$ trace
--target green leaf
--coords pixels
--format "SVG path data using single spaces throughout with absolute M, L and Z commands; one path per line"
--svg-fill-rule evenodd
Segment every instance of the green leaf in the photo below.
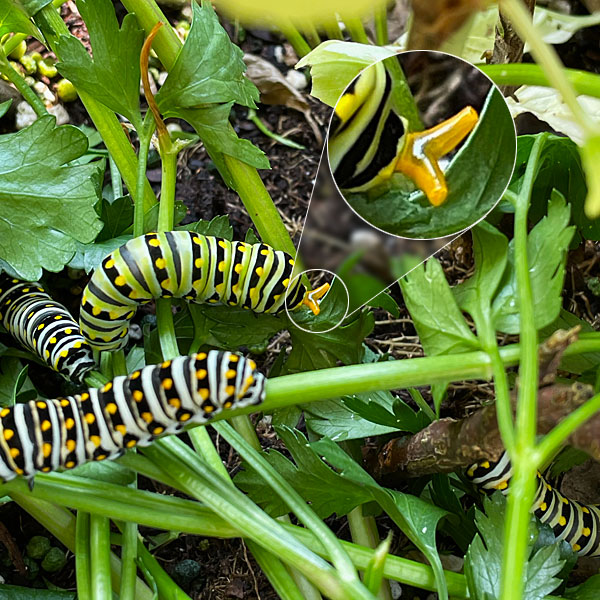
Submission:
M 164 115 L 174 107 L 183 108 L 194 108 L 205 104 L 234 102 L 249 107 L 255 107 L 259 96 L 258 90 L 251 81 L 244 76 L 246 69 L 241 49 L 232 43 L 226 31 L 220 24 L 210 2 L 202 2 L 202 6 L 193 2 L 193 20 L 189 34 L 172 67 L 166 80 L 156 96 L 157 103 Z
M 69 472 L 69 476 L 71 475 L 92 480 L 111 483 L 122 486 L 126 486 L 132 483 L 136 480 L 136 476 L 134 472 L 127 468 L 113 461 L 104 461 L 102 462 L 92 461 L 79 466 Z
M 22 131 L 0 136 L 0 237 L 0 256 L 23 280 L 36 280 L 42 275 L 42 268 L 57 272 L 72 258 L 77 248 L 77 242 L 90 243 L 102 227 L 94 208 L 99 198 L 99 190 L 96 184 L 99 174 L 97 165 L 71 166 L 67 164 L 87 150 L 87 138 L 76 127 L 67 126 L 56 127 L 54 116 L 44 116 Z
M 374 318 L 372 312 L 359 312 L 333 330 L 322 333 L 314 333 L 300 329 L 290 322 L 288 327 L 292 341 L 292 349 L 283 369 L 283 373 L 289 373 L 312 370 L 335 366 L 338 360 L 345 364 L 354 364 L 360 362 L 363 353 L 362 344 L 365 337 L 373 330 Z M 321 312 L 317 317 L 309 311 L 301 309 L 294 314 L 294 321 L 302 327 L 310 328 L 314 331 L 324 331 L 339 322 L 346 310 L 346 293 L 342 285 L 335 281 L 321 306 Z
M 192 231 L 204 235 L 209 235 L 223 238 L 230 241 L 233 241 L 233 229 L 230 224 L 228 215 L 220 215 L 209 221 L 201 220 L 184 225 L 179 226 L 174 229 L 179 230 L 183 230 Z
M 84 91 L 112 110 L 126 117 L 138 130 L 141 123 L 141 117 L 139 104 L 140 82 L 140 69 L 139 58 L 144 39 L 144 32 L 139 27 L 134 14 L 126 14 L 120 29 L 111 0 L 78 0 L 77 7 L 86 24 L 90 37 L 93 55 L 93 59 L 78 39 L 73 36 L 61 36 L 57 43 L 61 60 L 57 65 L 58 70 L 79 89 Z
M 425 354 L 432 355 L 467 352 L 479 349 L 479 343 L 477 339 L 468 327 L 462 314 L 454 298 L 450 287 L 446 280 L 443 270 L 437 259 L 431 258 L 425 263 L 419 265 L 407 274 L 400 282 L 401 287 L 406 306 L 410 313 L 424 350 Z
M 473 600 L 494 600 L 499 598 L 505 524 L 504 521 L 506 500 L 499 492 L 490 498 L 484 498 L 485 513 L 476 512 L 476 523 L 480 533 L 474 539 L 467 552 L 464 568 L 470 595 Z M 542 548 L 529 559 L 526 568 L 526 578 L 523 598 L 530 600 L 541 600 L 557 588 L 562 581 L 554 576 L 560 572 L 564 563 L 561 559 L 558 544 Z
M 494 206 L 505 191 L 513 170 L 516 148 L 513 122 L 503 97 L 496 88 L 491 88 L 477 125 L 444 172 L 449 192 L 447 200 L 440 206 L 432 206 L 422 191 L 414 189 L 412 183 L 407 189 L 407 179 L 401 174 L 394 176 L 386 186 L 361 193 L 345 193 L 346 200 L 359 215 L 373 225 L 391 234 L 411 238 L 429 238 L 446 236 L 471 226 L 486 215 Z
M 565 275 L 566 253 L 575 230 L 574 226 L 568 226 L 570 218 L 570 208 L 566 203 L 564 197 L 555 190 L 548 205 L 548 214 L 533 229 L 528 236 L 527 249 L 536 328 L 540 329 L 555 320 L 559 314 L 562 302 L 561 293 Z M 497 294 L 493 302 L 492 311 L 496 329 L 504 333 L 517 334 L 520 328 L 515 262 L 520 257 L 515 257 L 514 240 L 509 243 L 508 263 Z
M 49 590 L 15 586 L 11 585 L 0 584 L 0 600 L 75 600 L 75 593 L 71 592 Z
M 30 395 L 26 392 L 35 392 L 35 389 L 28 376 L 28 367 L 24 367 L 20 360 L 14 357 L 4 356 L 0 361 L 0 407 L 11 407 L 16 403 L 18 394 L 24 394 L 28 400 Z
M 74 269 L 82 269 L 89 273 L 98 266 L 107 255 L 124 244 L 131 239 L 131 235 L 124 235 L 119 237 L 106 240 L 102 242 L 88 244 L 76 243 L 75 248 L 75 253 L 67 265 Z
M 41 39 L 43 39 L 38 29 L 30 19 L 28 14 L 19 4 L 13 0 L 0 0 L 0 38 L 8 33 L 22 33 Z
M 7 112 L 9 110 L 12 103 L 12 99 L 9 99 L 4 102 L 0 103 L 0 118 L 2 118 Z
M 133 221 L 133 204 L 131 196 L 128 195 L 109 201 L 103 198 L 101 202 L 101 218 L 104 224 L 104 227 L 96 239 L 96 243 L 103 242 L 121 236 L 131 225 Z
M 598 596 L 598 591 L 600 588 L 600 574 L 598 574 L 590 577 L 582 584 L 572 588 L 568 588 L 563 594 L 563 597 L 567 600 L 597 600 Z

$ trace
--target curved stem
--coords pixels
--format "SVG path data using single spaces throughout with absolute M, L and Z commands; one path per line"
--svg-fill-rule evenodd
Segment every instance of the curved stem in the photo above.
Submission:
M 76 540 L 75 545 L 76 573 L 77 594 L 79 600 L 92 600 L 90 574 L 91 576 L 90 551 L 90 514 L 78 510 L 76 524 Z

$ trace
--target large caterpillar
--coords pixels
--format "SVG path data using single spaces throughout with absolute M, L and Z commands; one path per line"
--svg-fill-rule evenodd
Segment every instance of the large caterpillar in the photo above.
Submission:
M 18 342 L 38 356 L 49 366 L 66 377 L 78 382 L 95 366 L 91 348 L 81 334 L 79 327 L 65 307 L 52 299 L 37 282 L 32 283 L 19 281 L 4 274 L 0 276 L 0 320 L 5 328 Z
M 540 521 L 549 525 L 553 530 L 558 540 L 564 540 L 572 546 L 573 550 L 581 556 L 600 557 L 600 507 L 593 505 L 586 505 L 567 498 L 551 486 L 538 471 L 538 486 L 533 506 L 531 510 Z M 467 472 L 467 477 L 480 487 L 487 490 L 499 490 L 503 493 L 507 492 L 512 472 L 512 467 L 507 453 L 504 453 L 498 462 L 492 463 L 485 461 L 472 465 Z
M 408 121 L 394 111 L 392 96 L 392 82 L 383 60 L 365 69 L 350 85 L 336 104 L 328 145 L 329 159 L 334 178 L 339 188 L 354 192 L 365 191 L 386 181 L 396 172 L 401 172 L 413 180 L 416 186 L 423 191 L 432 205 L 439 206 L 447 199 L 448 191 L 444 174 L 438 163 L 439 159 L 454 149 L 474 128 L 478 120 L 477 111 L 469 105 L 455 115 L 429 129 L 422 131 L 408 131 Z
M 210 351 L 205 353 L 182 357 L 135 371 L 129 376 L 119 376 L 100 389 L 90 389 L 84 393 L 59 399 L 31 401 L 0 410 L 0 478 L 6 482 L 21 474 L 30 479 L 38 472 L 50 472 L 61 467 L 70 469 L 86 462 L 115 458 L 129 448 L 148 445 L 159 436 L 178 432 L 187 424 L 205 422 L 218 413 L 229 408 L 258 404 L 264 399 L 265 377 L 257 371 L 254 361 L 228 352 Z
M 80 316 L 81 330 L 92 346 L 105 351 L 124 347 L 127 340 L 130 321 L 139 305 L 160 297 L 177 297 L 196 303 L 219 303 L 246 308 L 258 313 L 279 313 L 284 310 L 286 295 L 288 310 L 295 310 L 306 304 L 317 315 L 319 311 L 319 301 L 327 292 L 330 285 L 326 284 L 309 292 L 298 276 L 292 283 L 294 261 L 288 254 L 261 243 L 251 244 L 185 231 L 173 231 L 162 233 L 150 233 L 133 239 L 107 256 L 95 271 L 83 294 Z

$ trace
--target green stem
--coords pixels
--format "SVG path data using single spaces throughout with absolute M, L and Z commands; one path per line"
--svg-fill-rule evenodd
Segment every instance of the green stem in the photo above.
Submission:
M 143 191 L 143 182 L 147 180 L 146 173 L 148 154 L 152 136 L 152 129 L 148 130 L 145 126 L 138 132 L 139 148 L 137 164 L 137 174 L 136 185 L 133 193 L 134 201 L 134 213 L 133 236 L 137 237 L 145 233 L 144 220 L 144 215 L 146 210 Z
M 325 524 L 306 503 L 300 495 L 276 469 L 258 452 L 254 449 L 229 424 L 222 422 L 213 426 L 237 451 L 249 466 L 257 472 L 260 476 L 296 515 L 304 525 L 321 539 L 333 563 L 345 581 L 358 582 L 356 571 L 346 552 L 342 550 L 338 539 Z
M 161 149 L 162 171 L 161 191 L 159 207 L 158 226 L 158 231 L 172 231 L 174 226 L 174 208 L 176 184 L 177 162 L 177 153 L 173 148 L 169 141 L 170 148 Z M 164 145 L 161 140 L 161 147 Z
M 230 480 L 229 474 L 220 457 L 214 445 L 206 427 L 199 427 L 189 431 L 190 439 L 195 450 L 206 462 L 213 470 L 226 480 Z
M 251 121 L 259 130 L 268 137 L 285 146 L 297 149 L 304 150 L 305 146 L 278 134 L 270 130 L 258 116 L 254 109 L 249 109 L 247 115 L 247 119 Z
M 246 415 L 232 417 L 230 420 L 232 425 L 235 429 L 253 449 L 259 452 L 262 450 L 260 442 L 255 429 L 252 423 L 247 415 Z
M 164 360 L 172 359 L 180 355 L 177 343 L 177 339 L 174 326 L 172 308 L 172 300 L 165 298 L 156 300 L 156 306 L 157 326 L 162 354 Z
M 407 80 L 397 56 L 387 57 L 383 62 L 386 69 L 392 80 L 392 100 L 395 110 L 405 118 L 408 122 L 408 127 L 410 131 L 422 131 L 424 126 L 419 114 L 418 108 Z
M 312 48 L 316 48 L 321 42 L 320 37 L 316 28 L 313 23 L 305 23 L 302 28 L 304 35 L 309 44 Z
M 600 394 L 597 394 L 569 415 L 549 432 L 540 442 L 537 447 L 537 454 L 536 465 L 546 464 L 556 451 L 569 437 L 576 429 L 600 411 Z
M 375 9 L 374 19 L 376 40 L 377 45 L 382 46 L 389 44 L 389 40 L 387 20 L 387 7 L 386 3 L 379 3 Z
M 91 589 L 94 600 L 112 600 L 111 576 L 110 561 L 110 522 L 108 518 L 92 514 L 90 517 L 90 537 L 91 559 Z
M 88 387 L 93 388 L 98 388 L 102 386 L 110 380 L 99 372 L 94 370 L 87 374 L 85 378 L 85 382 Z
M 135 592 L 137 573 L 138 539 L 138 528 L 136 522 L 128 522 L 124 524 L 123 537 L 123 542 L 121 556 L 122 561 L 121 580 L 119 595 L 119 600 L 135 600 Z
M 344 37 L 338 22 L 337 17 L 334 16 L 330 19 L 328 19 L 324 22 L 323 27 L 327 35 L 328 39 L 335 40 L 343 40 Z
M 511 459 L 514 471 L 509 491 L 505 529 L 501 593 L 502 600 L 516 600 L 522 597 L 524 582 L 524 571 L 527 560 L 529 512 L 535 491 L 535 475 L 537 467 L 532 456 L 534 449 L 537 424 L 538 348 L 531 283 L 529 273 L 527 223 L 528 209 L 539 160 L 546 136 L 539 136 L 535 141 L 530 154 L 522 186 L 516 199 L 514 231 L 515 261 L 520 317 L 520 337 L 521 355 L 520 359 L 518 401 L 516 413 L 516 445 Z
M 76 579 L 78 600 L 93 600 L 91 594 L 91 583 L 90 576 L 91 572 L 90 555 L 90 517 L 88 513 L 78 511 L 76 523 L 76 544 L 75 548 L 76 570 Z
M 27 39 L 27 34 L 21 33 L 16 33 L 3 45 L 3 49 L 4 53 L 7 57 L 19 46 L 21 42 Z
M 347 30 L 351 37 L 352 41 L 364 44 L 369 44 L 371 43 L 367 35 L 362 22 L 359 18 L 347 16 L 343 18 Z
M 127 368 L 126 363 L 125 354 L 124 350 L 118 350 L 111 353 L 112 363 L 113 377 L 119 375 L 127 375 Z
M 79 96 L 110 154 L 118 165 L 121 174 L 130 192 L 135 196 L 139 184 L 137 178 L 137 159 L 129 141 L 118 119 L 114 113 L 85 92 L 78 90 Z M 42 32 L 49 46 L 60 61 L 60 54 L 56 43 L 61 35 L 69 36 L 70 32 L 61 17 L 51 5 L 47 5 L 35 14 L 34 21 Z M 143 186 L 144 209 L 147 213 L 157 201 L 148 180 L 144 177 Z
M 33 109 L 38 117 L 42 117 L 48 114 L 48 112 L 43 102 L 35 92 L 26 82 L 22 75 L 15 70 L 5 56 L 0 56 L 0 71 L 16 88 L 27 102 Z
M 478 68 L 491 78 L 496 85 L 504 85 L 519 86 L 524 85 L 554 87 L 543 68 L 535 64 L 514 63 L 516 64 L 502 64 L 478 65 Z M 577 94 L 588 95 L 600 98 L 600 75 L 579 70 L 562 68 L 562 72 L 572 86 Z
M 277 27 L 292 46 L 296 54 L 301 58 L 309 53 L 311 50 L 310 46 L 295 26 L 290 22 L 277 22 Z
M 123 196 L 123 187 L 121 175 L 118 169 L 118 167 L 112 156 L 108 156 L 111 180 L 111 185 L 113 192 L 113 198 L 115 199 Z

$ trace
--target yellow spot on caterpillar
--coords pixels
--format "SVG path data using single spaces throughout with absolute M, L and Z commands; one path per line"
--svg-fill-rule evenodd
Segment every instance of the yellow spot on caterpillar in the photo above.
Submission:
M 48 431 L 52 426 L 50 421 L 49 420 L 45 420 L 41 423 L 40 427 L 43 432 Z
M 76 463 L 73 461 L 67 461 L 65 465 L 66 468 L 70 469 L 74 467 Z
M 229 361 L 233 363 L 237 363 L 239 360 L 239 356 L 235 355 L 236 354 L 231 354 L 229 357 Z
M 229 369 L 226 373 L 225 375 L 227 379 L 235 378 L 237 374 L 237 373 L 235 370 L 231 369 Z
M 40 324 L 37 328 L 38 331 L 43 329 L 45 326 L 45 324 L 41 323 L 43 324 Z
M 210 393 L 208 389 L 206 388 L 202 388 L 198 390 L 198 393 L 201 398 L 203 401 L 208 399 L 210 395 Z
M 582 535 L 586 537 L 589 537 L 591 534 L 591 529 L 587 527 L 584 527 L 582 531 Z
M 45 472 L 46 473 L 51 471 L 51 467 L 47 466 L 41 468 L 42 472 Z
M 69 430 L 73 428 L 75 424 L 75 420 L 72 418 L 70 417 L 65 420 L 65 428 Z
M 199 237 L 195 236 L 191 239 L 193 239 L 193 243 L 198 244 L 196 245 L 201 245 L 201 241 Z
M 119 318 L 119 315 L 117 311 L 109 311 L 109 316 L 111 320 L 115 320 Z
M 562 503 L 569 505 L 567 504 L 569 504 L 569 500 L 567 498 L 563 497 L 561 499 Z
M 95 447 L 99 447 L 101 444 L 101 437 L 97 435 L 92 435 L 91 437 L 90 435 L 90 440 Z
M 21 290 L 23 291 L 21 292 L 26 293 L 30 291 L 30 288 L 25 288 Z
M 95 306 L 92 310 L 93 315 L 97 316 L 98 315 L 102 312 L 100 307 Z
M 226 269 L 227 264 L 226 263 L 225 261 L 220 261 L 218 264 L 218 269 L 220 272 L 224 272 Z
M 235 392 L 235 387 L 231 385 L 227 386 L 226 385 L 225 392 L 228 395 L 233 395 Z
M 125 425 L 124 424 L 120 424 L 115 427 L 115 428 L 120 434 L 124 436 L 127 432 L 127 429 Z
M 262 249 L 261 252 L 262 255 L 267 256 L 271 253 L 270 252 L 269 249 Z
M 172 361 L 168 360 L 164 362 L 161 365 L 162 368 L 167 368 L 171 366 Z
M 20 468 L 16 468 L 15 471 L 18 475 L 23 475 L 24 471 L 24 470 Z
M 46 350 L 45 352 L 45 356 L 47 359 L 50 355 L 50 354 L 49 350 Z
M 548 483 L 546 482 L 545 484 L 546 488 L 550 491 L 552 490 L 552 486 Z
M 249 366 L 252 370 L 256 369 L 256 362 L 251 359 L 247 361 Z
M 581 507 L 582 512 L 587 513 L 585 514 L 589 514 L 589 508 L 588 508 L 584 506 Z
M 291 279 L 287 278 L 286 279 L 282 281 L 282 285 L 286 288 L 289 286 L 290 280 Z
M 205 352 L 201 352 L 197 355 L 197 359 L 199 360 L 203 360 L 207 358 L 207 354 Z
M 233 404 L 234 403 L 230 401 L 226 401 L 223 406 L 225 409 L 229 409 Z
M 581 546 L 579 544 L 575 543 L 572 547 L 575 552 L 581 550 Z
M 102 389 L 103 394 L 104 393 L 109 392 L 112 388 L 112 382 L 108 382 Z
M 11 456 L 14 458 L 18 457 L 20 454 L 20 450 L 16 448 L 11 448 L 10 451 Z
M 44 443 L 42 449 L 44 458 L 48 458 L 50 455 L 52 451 L 52 445 L 49 443 Z
M 153 435 L 157 435 L 161 434 L 164 430 L 164 428 L 160 426 L 155 428 L 154 427 L 153 432 L 152 430 Z
M 105 460 L 107 457 L 107 455 L 103 454 L 101 455 L 97 455 L 99 456 L 95 457 L 95 460 L 100 461 Z
M 170 405 L 177 409 L 181 407 L 181 402 L 179 398 L 170 398 L 168 401 L 169 405 Z
M 81 401 L 85 401 L 89 399 L 89 393 L 85 392 L 80 396 L 81 400 Z
M 56 316 L 53 318 L 56 320 L 62 320 L 64 317 L 60 315 Z
M 134 371 L 129 378 L 133 380 L 138 378 L 141 374 L 142 373 L 138 370 L 136 371 Z
M 166 261 L 164 258 L 160 257 L 161 258 L 157 258 L 155 262 L 156 267 L 160 269 L 164 269 L 166 266 Z
M 0 413 L 0 417 L 6 417 L 9 413 L 10 415 L 10 409 L 8 408 L 4 408 Z
M 262 277 L 264 273 L 264 271 L 263 267 L 257 267 L 255 270 L 256 274 L 260 277 Z
M 105 263 L 105 268 L 110 269 L 112 269 L 115 265 L 115 260 L 111 258 Z
M 162 381 L 162 386 L 164 389 L 169 390 L 173 387 L 173 381 L 171 378 L 167 378 Z
M 136 290 L 131 290 L 131 292 L 129 294 L 129 298 L 134 299 L 138 299 L 138 294 Z
M 211 413 L 215 410 L 214 406 L 210 405 L 206 405 L 208 406 L 204 407 L 204 411 L 207 413 Z
M 198 259 L 195 259 L 194 264 L 196 268 L 202 268 L 204 264 L 204 259 L 200 258 L 196 258 Z
M 78 349 L 82 347 L 82 342 L 78 341 L 73 344 L 73 348 Z
M 82 305 L 85 305 L 87 302 L 87 296 L 83 295 L 85 296 L 82 296 Z
M 46 402 L 42 401 L 38 401 L 37 403 L 36 401 L 36 406 L 41 409 L 45 409 L 47 405 L 46 406 Z
M 68 350 L 63 350 L 65 351 L 61 351 L 60 356 L 64 358 L 66 358 L 68 355 Z
M 161 282 L 161 287 L 165 289 L 168 289 L 171 283 L 169 277 Z
M 547 504 L 546 502 L 542 502 L 540 506 L 540 510 L 542 511 L 546 511 L 547 509 Z
M 115 284 L 118 286 L 124 286 L 126 283 L 126 278 L 122 275 L 120 275 L 115 278 Z
M 226 249 L 227 249 L 227 243 L 225 241 L 221 240 L 219 240 L 218 244 L 221 248 Z
M 138 402 L 142 401 L 144 396 L 142 391 L 138 390 L 135 390 L 133 393 L 133 397 L 136 402 Z
M 234 271 L 238 274 L 240 274 L 241 273 L 243 269 L 243 265 L 240 263 L 239 263 L 234 266 Z
M 50 337 L 49 343 L 51 344 L 55 344 L 57 342 L 57 338 L 56 337 L 52 337 L 51 339 Z
M 85 420 L 88 424 L 92 424 L 94 423 L 96 419 L 94 414 L 92 413 L 87 413 L 85 416 Z
M 67 328 L 66 330 L 65 328 L 65 333 L 68 335 L 72 334 L 72 330 L 71 328 Z
M 558 523 L 561 527 L 562 526 L 566 525 L 566 518 L 563 516 L 562 515 L 559 519 Z
M 179 420 L 183 422 L 188 420 L 192 417 L 191 413 L 183 413 L 179 418 Z
M 145 412 L 141 414 L 142 419 L 147 423 L 151 423 L 153 421 L 153 417 L 152 413 L 148 412 Z
M 289 259 L 289 263 L 292 267 L 293 266 L 295 265 L 295 261 L 293 259 Z
M 204 369 L 200 369 L 196 371 L 196 378 L 200 380 L 205 378 L 207 374 L 207 371 Z
M 60 402 L 61 407 L 66 407 L 70 405 L 70 404 L 69 400 L 66 399 L 62 399 Z
M 66 443 L 66 447 L 69 452 L 73 452 L 75 450 L 76 446 L 76 441 L 72 439 L 68 439 Z
M 151 246 L 156 247 L 160 246 L 160 240 L 157 238 L 153 238 L 149 240 L 148 243 Z
M 131 448 L 135 446 L 137 442 L 135 439 L 131 439 L 133 440 L 128 441 L 126 445 L 129 448 Z
M 116 413 L 117 411 L 117 405 L 114 403 L 109 403 L 106 405 L 106 409 L 108 413 L 112 415 Z

